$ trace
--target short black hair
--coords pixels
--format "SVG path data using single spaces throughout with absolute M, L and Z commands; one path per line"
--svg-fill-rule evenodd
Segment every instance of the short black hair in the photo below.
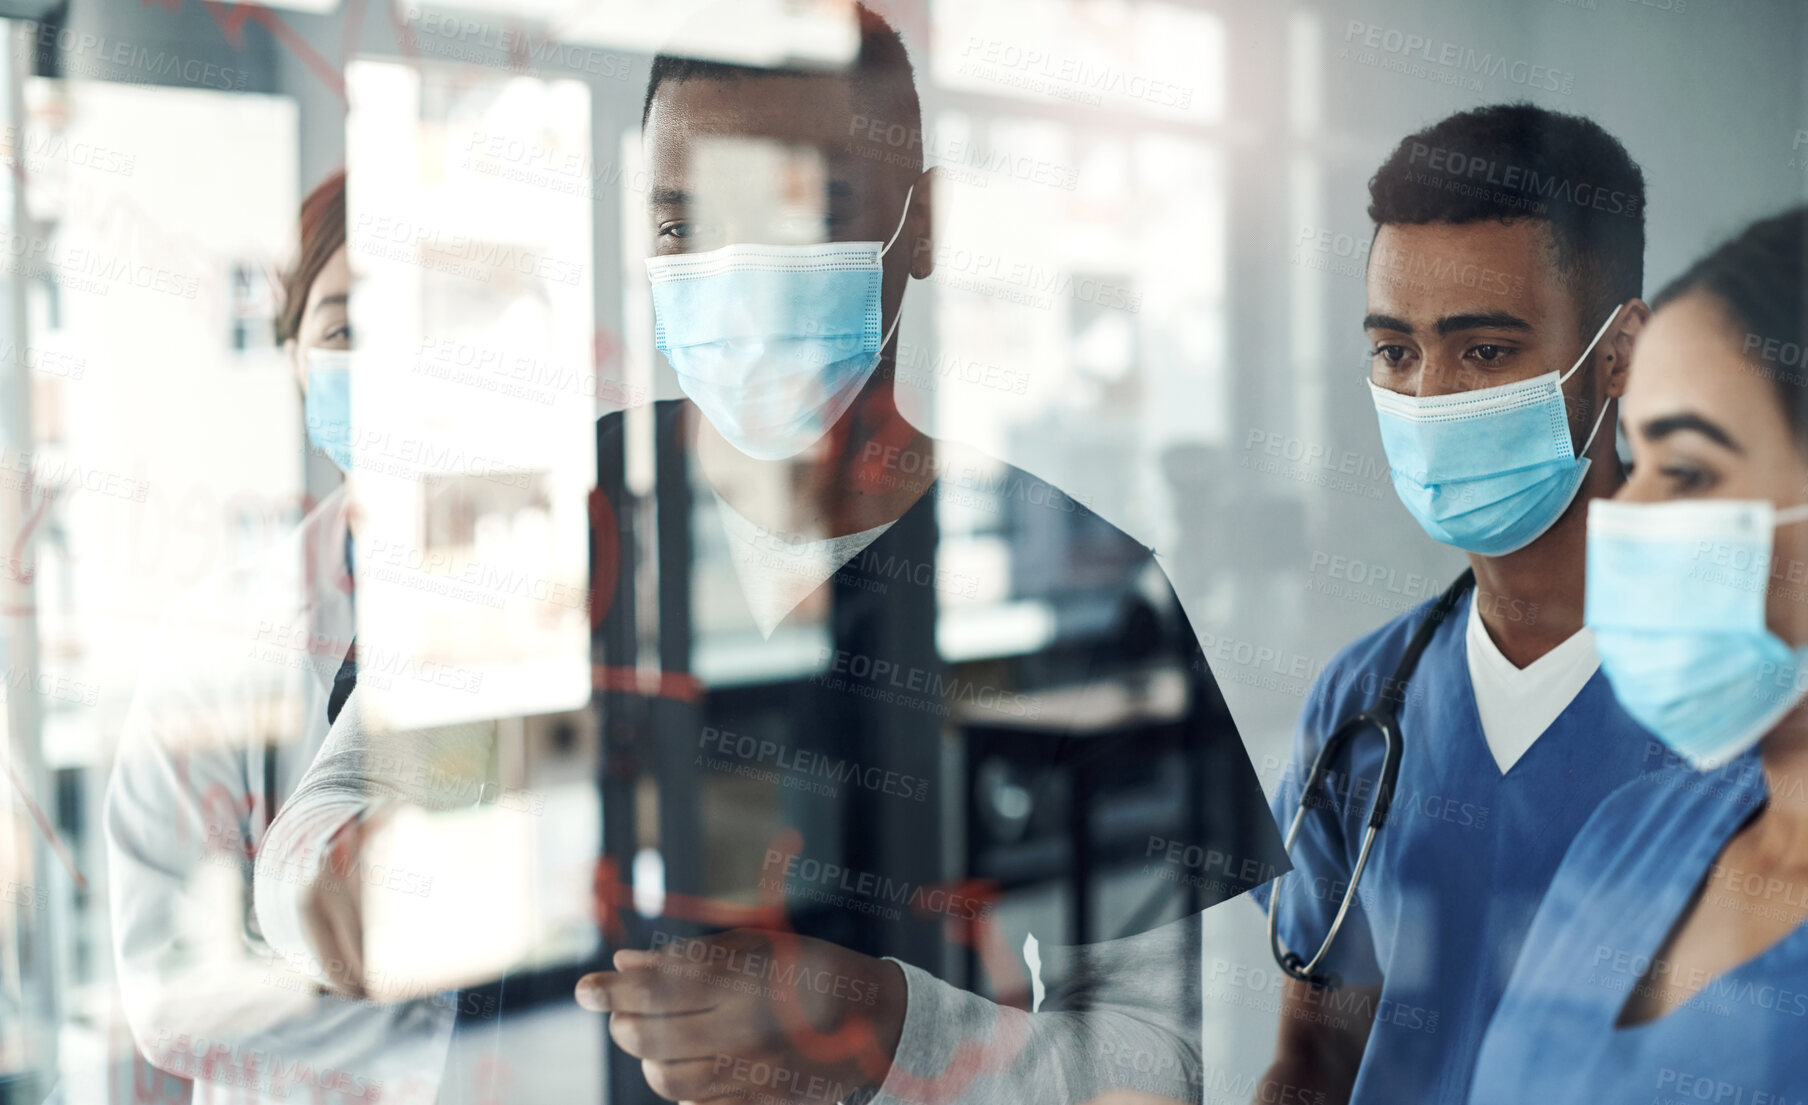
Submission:
M 1666 285 L 1652 303 L 1656 310 L 1694 292 L 1705 292 L 1717 300 L 1740 331 L 1740 352 L 1773 384 L 1800 442 L 1808 445 L 1808 315 L 1808 207 L 1799 206 L 1754 223 L 1707 254 Z
M 1404 139 L 1369 181 L 1369 214 L 1377 225 L 1462 224 L 1492 219 L 1508 223 L 1524 218 L 1548 224 L 1560 273 L 1576 294 L 1582 315 L 1580 328 L 1591 333 L 1615 306 L 1642 295 L 1646 197 L 1643 173 L 1620 142 L 1592 120 L 1522 102 L 1486 106 L 1456 114 Z
M 654 57 L 643 103 L 642 125 L 644 130 L 658 88 L 664 83 L 690 80 L 739 81 L 750 77 L 848 75 L 861 109 L 891 133 L 903 133 L 909 137 L 891 152 L 909 168 L 922 171 L 921 110 L 909 54 L 900 35 L 884 18 L 863 3 L 850 4 L 859 25 L 859 47 L 852 64 L 844 70 L 793 65 L 768 67 L 701 60 L 663 52 Z

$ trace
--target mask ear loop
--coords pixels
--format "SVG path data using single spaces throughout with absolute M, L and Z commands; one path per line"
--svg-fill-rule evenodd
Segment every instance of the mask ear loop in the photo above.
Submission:
M 909 186 L 903 211 L 897 227 L 890 239 L 885 244 L 880 253 L 881 258 L 885 255 L 900 236 L 908 216 L 914 191 L 914 183 Z M 901 306 L 899 312 L 895 315 L 880 344 L 881 352 L 889 344 L 898 327 L 902 315 Z
M 1617 318 L 1624 305 L 1615 306 L 1614 311 L 1602 325 L 1572 367 L 1559 378 L 1559 385 L 1566 383 L 1570 376 L 1575 374 L 1609 328 Z
M 1582 364 L 1587 359 L 1601 339 L 1617 318 L 1624 305 L 1617 305 L 1609 318 L 1603 323 L 1570 370 L 1564 373 L 1559 380 L 1559 387 L 1578 371 Z M 1575 454 L 1579 459 L 1589 451 L 1603 421 L 1607 407 L 1615 397 L 1609 397 L 1602 407 L 1584 445 Z
M 880 257 L 885 255 L 901 234 L 908 216 L 911 202 L 914 192 L 914 182 L 908 187 L 906 199 L 897 228 L 881 250 Z
M 900 306 L 899 312 L 895 314 L 892 322 L 881 341 L 880 346 L 881 353 L 890 342 L 897 329 L 901 319 L 902 311 Z
M 1609 397 L 1608 401 L 1603 403 L 1602 408 L 1587 439 L 1581 449 L 1575 455 L 1580 458 L 1587 454 L 1594 440 L 1603 421 L 1607 407 L 1613 402 L 1614 397 Z

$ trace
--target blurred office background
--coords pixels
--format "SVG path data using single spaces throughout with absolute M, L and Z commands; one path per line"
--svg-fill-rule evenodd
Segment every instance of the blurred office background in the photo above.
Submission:
M 1440 590 L 1461 560 L 1423 538 L 1394 500 L 1366 392 L 1362 318 L 1368 176 L 1403 134 L 1463 107 L 1518 98 L 1593 117 L 1624 142 L 1649 180 L 1648 292 L 1721 235 L 1808 194 L 1808 12 L 1791 0 L 1595 0 L 1514 4 L 1365 0 L 1351 4 L 1169 0 L 901 0 L 877 5 L 904 33 L 918 70 L 928 163 L 939 166 L 937 275 L 909 291 L 898 367 L 902 406 L 926 428 L 1038 473 L 1157 551 L 1196 629 L 1266 788 L 1275 788 L 1307 687 L 1345 641 Z M 448 202 L 432 215 L 442 232 L 524 243 L 580 267 L 576 283 L 505 290 L 560 319 L 561 344 L 535 353 L 551 378 L 574 372 L 600 411 L 679 394 L 649 335 L 638 133 L 648 59 L 690 7 L 619 0 L 306 1 L 259 7 L 180 0 L 6 0 L 0 268 L 0 714 L 13 779 L 0 832 L 0 1099 L 124 1100 L 134 1071 L 113 994 L 99 806 L 122 719 L 160 611 L 184 589 L 276 539 L 337 477 L 304 457 L 294 376 L 269 337 L 277 271 L 292 258 L 296 204 L 328 172 L 407 173 L 456 193 L 481 176 L 543 190 L 546 206 L 511 219 L 482 204 Z M 1233 1100 L 1267 1062 L 1280 994 L 1255 909 L 1239 902 L 1211 911 L 1206 930 L 1208 1099 Z M 602 1039 L 592 1018 L 552 1001 L 520 1031 L 517 1075 L 601 1086 Z M 993 580 L 1049 549 L 1049 537 L 994 510 L 944 517 L 943 569 Z M 553 730 L 530 748 L 558 793 L 558 758 L 583 756 L 587 739 Z M 732 681 L 734 625 L 695 646 Z M 597 812 L 578 784 L 557 816 L 582 833 Z

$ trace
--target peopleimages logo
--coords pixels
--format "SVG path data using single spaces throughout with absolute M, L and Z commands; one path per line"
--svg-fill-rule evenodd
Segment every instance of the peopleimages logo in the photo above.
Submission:
M 961 53 L 960 71 L 964 74 L 1095 106 L 1102 103 L 1105 93 L 1182 110 L 1190 108 L 1195 90 L 1190 86 L 1183 86 L 1077 56 L 1066 56 L 1033 47 L 1025 48 L 1000 39 L 970 36 Z
M 628 58 L 547 35 L 538 37 L 517 27 L 505 27 L 429 11 L 411 5 L 401 10 L 405 28 L 412 33 L 415 46 L 423 52 L 466 62 L 482 62 L 490 59 L 478 50 L 504 55 L 513 64 L 554 64 L 606 79 L 627 80 L 633 72 Z
M 1246 884 L 1271 880 L 1282 873 L 1274 865 L 1248 857 L 1239 858 L 1225 852 L 1180 840 L 1151 835 L 1148 839 L 1145 850 L 1145 859 L 1159 858 L 1165 863 L 1209 873 L 1219 874 Z
M 1423 62 L 1452 77 L 1460 78 L 1464 87 L 1479 91 L 1481 86 L 1472 77 L 1502 78 L 1519 86 L 1568 95 L 1573 89 L 1575 74 L 1552 67 L 1445 41 L 1434 41 L 1430 36 L 1353 20 L 1347 24 L 1344 36 L 1346 55 L 1352 44 L 1401 61 Z
M 25 23 L 40 50 L 56 50 L 60 55 L 65 76 L 79 76 L 117 79 L 121 73 L 128 72 L 178 81 L 199 87 L 224 91 L 245 90 L 248 80 L 246 72 L 102 34 L 78 31 L 52 23 Z
M 870 1006 L 877 1003 L 877 990 L 871 983 L 825 970 L 813 970 L 794 954 L 752 952 L 727 946 L 704 938 L 684 937 L 656 931 L 650 943 L 650 950 L 663 952 L 684 964 L 706 971 L 736 974 L 774 986 L 781 995 L 808 989 L 816 993 Z M 673 963 L 660 963 L 660 970 L 672 970 Z
M 961 920 L 989 919 L 993 913 L 991 901 L 942 887 L 918 884 L 774 849 L 767 849 L 763 863 L 762 888 L 783 889 L 794 892 L 801 885 L 835 889 L 860 899 L 908 907 L 920 914 L 939 915 Z
M 1714 1105 L 1806 1105 L 1802 1099 L 1793 1098 L 1784 1093 L 1759 1089 L 1667 1067 L 1660 1067 L 1657 1087 L 1660 1092 L 1668 1091 L 1671 1096 L 1654 1098 L 1654 1104 L 1672 1102 L 1710 1102 Z
M 719 770 L 748 774 L 741 767 L 766 767 L 798 777 L 819 779 L 831 784 L 847 784 L 886 795 L 924 801 L 928 793 L 928 780 L 909 774 L 816 751 L 791 747 L 779 742 L 737 733 L 712 726 L 703 726 L 697 745 L 701 751 L 694 762 Z M 827 792 L 836 793 L 832 785 Z M 706 758 L 702 753 L 715 753 Z
M 1622 981 L 1634 981 L 1650 978 L 1658 989 L 1673 988 L 1694 995 L 1698 999 L 1733 1003 L 1798 1017 L 1808 1016 L 1808 994 L 1753 980 L 1719 975 L 1698 966 L 1685 966 L 1677 962 L 1598 944 L 1591 967 L 1605 969 Z
M 1438 146 L 1414 142 L 1410 148 L 1408 164 L 1468 182 L 1481 184 L 1546 200 L 1599 210 L 1618 215 L 1635 216 L 1640 214 L 1639 199 L 1621 191 L 1607 189 L 1589 183 L 1541 173 L 1537 170 Z
M 890 703 L 899 694 L 924 696 L 906 703 L 943 707 L 958 704 L 999 711 L 1014 717 L 1034 720 L 1040 717 L 1042 704 L 1040 699 L 1031 695 L 1005 690 L 912 665 L 843 650 L 824 648 L 819 657 L 829 670 L 816 681 L 835 690 L 853 683 L 880 692 L 876 699 Z
M 363 1075 L 332 1067 L 317 1067 L 292 1055 L 250 1046 L 238 1039 L 218 1039 L 161 1029 L 149 1048 L 159 1068 L 199 1082 L 252 1089 L 277 1097 L 303 1096 L 292 1092 L 307 1086 L 312 1092 L 312 1100 L 319 1100 L 329 1093 L 337 1093 L 347 1100 L 380 1101 L 384 1095 L 384 1084 Z

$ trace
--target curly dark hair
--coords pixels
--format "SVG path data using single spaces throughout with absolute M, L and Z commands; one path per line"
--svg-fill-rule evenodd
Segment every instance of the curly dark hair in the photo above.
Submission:
M 1702 291 L 1714 297 L 1741 331 L 1740 350 L 1771 382 L 1803 446 L 1808 446 L 1808 206 L 1798 206 L 1754 223 L 1704 256 L 1667 284 L 1652 303 L 1657 310 L 1689 294 Z
M 1369 181 L 1369 215 L 1377 225 L 1536 220 L 1549 226 L 1557 269 L 1579 300 L 1583 330 L 1591 330 L 1613 307 L 1642 294 L 1646 196 L 1643 173 L 1621 143 L 1592 120 L 1522 102 L 1486 106 L 1452 115 L 1404 139 Z

